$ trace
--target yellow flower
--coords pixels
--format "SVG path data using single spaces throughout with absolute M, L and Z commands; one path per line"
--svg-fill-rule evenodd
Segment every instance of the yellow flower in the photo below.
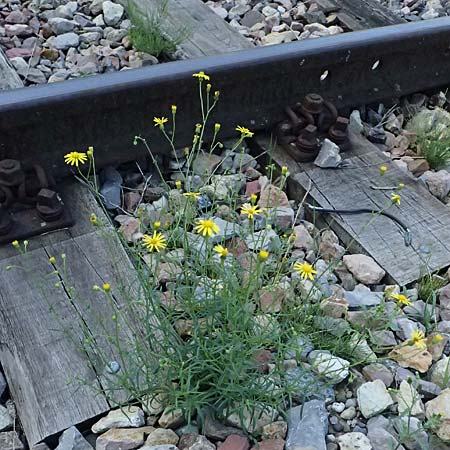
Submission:
M 400 294 L 390 293 L 389 296 L 394 299 L 397 300 L 398 303 L 407 306 L 411 306 L 412 304 L 412 303 L 408 298 L 408 297 L 402 294 Z
M 251 194 L 250 199 L 251 199 L 251 203 L 254 204 L 256 203 L 257 199 L 257 195 L 255 194 Z
M 192 76 L 195 77 L 199 79 L 199 81 L 204 81 L 202 80 L 209 81 L 210 79 L 210 77 L 202 71 L 201 71 L 197 73 L 192 74 L 194 75 Z
M 288 172 L 288 170 L 287 166 L 282 166 L 281 170 L 281 174 L 284 176 L 286 176 Z
M 405 186 L 405 184 L 403 183 L 399 183 L 397 188 L 398 190 L 402 190 Z
M 199 234 L 203 235 L 204 237 L 208 236 L 211 237 L 215 234 L 219 233 L 220 230 L 216 223 L 211 219 L 199 219 L 196 226 L 194 227 L 194 231 L 195 231 Z
M 110 284 L 108 283 L 104 283 L 102 287 L 105 292 L 109 292 L 111 288 Z
M 246 203 L 242 205 L 241 210 L 241 214 L 246 215 L 249 219 L 253 219 L 255 215 L 262 213 L 262 210 L 255 205 L 253 205 L 249 203 Z
M 152 236 L 145 234 L 142 236 L 143 245 L 152 252 L 154 251 L 159 252 L 161 248 L 162 249 L 166 248 L 166 239 L 162 233 L 155 231 L 154 231 Z
M 154 122 L 154 126 L 159 126 L 161 129 L 164 128 L 164 124 L 168 122 L 168 119 L 165 117 L 157 118 L 159 117 L 154 117 L 153 122 Z
M 178 180 L 178 181 L 175 182 L 175 185 L 177 189 L 180 189 L 182 186 L 182 182 Z
M 440 342 L 444 339 L 442 335 L 441 334 L 437 334 L 432 338 L 431 342 L 432 344 L 436 344 Z
M 159 229 L 161 225 L 161 222 L 159 221 L 155 221 L 153 225 L 154 227 L 154 229 Z
M 177 106 L 175 105 L 171 105 L 171 110 L 174 115 L 177 111 Z
M 391 200 L 393 204 L 395 204 L 400 205 L 401 199 L 400 195 L 393 193 L 391 193 Z
M 215 100 L 217 101 L 220 95 L 220 90 L 219 92 L 218 90 L 214 92 L 214 100 Z
M 89 158 L 93 157 L 94 149 L 91 145 L 89 148 L 88 146 L 88 149 L 86 153 L 88 157 L 91 157 Z
M 86 153 L 73 151 L 69 153 L 64 156 L 65 162 L 65 163 L 69 165 L 78 167 L 80 163 L 83 164 L 87 161 L 87 157 Z
M 14 240 L 11 244 L 14 248 L 19 249 L 20 247 L 20 245 L 18 241 L 16 240 Z
M 89 221 L 93 224 L 95 224 L 93 225 L 97 224 L 98 221 L 96 216 L 93 212 L 90 216 Z
M 380 175 L 384 175 L 385 174 L 387 170 L 387 166 L 383 165 L 380 168 Z
M 49 258 L 49 262 L 52 264 L 55 264 L 56 262 L 56 258 L 52 256 Z
M 236 129 L 236 131 L 240 132 L 242 137 L 251 137 L 255 134 L 248 129 L 248 128 L 240 126 L 237 126 Z
M 228 249 L 224 247 L 221 245 L 216 245 L 213 249 L 215 252 L 219 254 L 221 258 L 225 258 L 229 253 Z
M 261 250 L 258 255 L 260 260 L 263 261 L 265 261 L 269 256 L 269 252 L 265 250 Z
M 198 192 L 187 192 L 183 193 L 183 196 L 195 199 L 196 201 L 200 196 L 201 194 Z
M 202 124 L 198 123 L 195 126 L 195 133 L 198 133 L 196 134 L 200 133 L 202 126 Z
M 409 342 L 410 345 L 414 345 L 420 349 L 425 349 L 426 347 L 426 341 L 424 333 L 420 330 L 416 329 L 412 334 L 411 338 Z
M 214 130 L 216 134 L 218 133 L 221 127 L 221 124 L 219 123 L 215 123 Z
M 313 268 L 314 267 L 306 262 L 302 263 L 298 262 L 294 264 L 294 270 L 300 273 L 302 279 L 305 279 L 314 280 L 314 275 L 318 272 Z
M 212 86 L 209 82 L 206 87 L 207 92 L 208 94 L 211 90 Z

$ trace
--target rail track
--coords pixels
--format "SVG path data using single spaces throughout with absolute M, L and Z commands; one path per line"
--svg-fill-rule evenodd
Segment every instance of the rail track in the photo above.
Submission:
M 151 124 L 153 116 L 167 114 L 171 104 L 178 104 L 177 146 L 189 145 L 198 105 L 197 94 L 192 74 L 201 70 L 210 74 L 215 88 L 221 91 L 221 105 L 213 120 L 221 123 L 225 134 L 232 132 L 236 123 L 244 123 L 255 130 L 269 129 L 282 118 L 284 107 L 311 92 L 319 92 L 341 108 L 360 105 L 445 85 L 449 82 L 448 67 L 450 60 L 450 19 L 442 18 L 418 23 L 404 24 L 343 34 L 338 36 L 241 51 L 191 60 L 171 62 L 162 65 L 60 83 L 4 92 L 0 94 L 0 160 L 6 157 L 25 160 L 35 158 L 59 175 L 67 172 L 61 157 L 67 151 L 95 146 L 100 166 L 128 161 L 139 155 L 138 151 L 128 151 L 135 135 L 146 136 L 154 150 L 164 152 L 163 140 Z
M 145 136 L 155 152 L 165 154 L 169 151 L 151 121 L 154 116 L 167 115 L 172 104 L 177 104 L 177 147 L 190 145 L 198 107 L 197 91 L 193 73 L 203 71 L 210 75 L 215 88 L 221 92 L 220 106 L 212 119 L 221 123 L 224 137 L 233 135 L 236 124 L 242 124 L 256 131 L 270 131 L 284 116 L 284 108 L 312 92 L 318 92 L 344 111 L 356 106 L 399 97 L 418 91 L 433 90 L 450 84 L 450 17 L 422 22 L 398 25 L 343 34 L 338 36 L 255 49 L 191 60 L 171 62 L 162 65 L 60 83 L 0 93 L 0 160 L 8 158 L 31 162 L 37 161 L 59 180 L 69 174 L 62 157 L 66 152 L 94 146 L 99 167 L 131 161 L 143 155 L 132 143 L 135 135 Z M 13 344 L 0 354 L 9 381 L 15 381 L 12 390 L 23 416 L 33 400 L 39 405 L 49 401 L 52 408 L 66 406 L 64 415 L 57 415 L 54 410 L 42 414 L 39 424 L 33 423 L 33 417 L 24 418 L 24 427 L 30 442 L 35 443 L 59 432 L 71 425 L 83 422 L 108 410 L 110 406 L 104 402 L 91 400 L 82 406 L 86 393 L 83 389 L 77 390 L 77 405 L 73 404 L 72 393 L 57 376 L 47 387 L 38 386 L 43 375 L 33 368 L 33 357 L 20 363 L 20 345 Z M 85 224 L 79 222 L 72 231 L 62 231 L 29 244 L 35 264 L 55 250 L 69 254 L 80 261 L 73 272 L 93 282 L 85 269 L 105 256 L 99 244 L 93 246 Z M 84 369 L 83 361 L 53 361 L 54 355 L 70 354 L 69 344 L 44 340 L 36 357 L 48 364 L 48 372 L 59 364 L 70 373 Z M 9 301 L 20 303 L 23 296 L 36 298 L 29 281 L 13 278 L 0 280 L 0 305 L 6 309 Z M 49 317 L 43 317 L 43 299 L 40 305 L 32 305 L 30 311 L 22 310 L 9 323 L 17 329 L 33 325 L 36 316 L 50 330 L 51 324 Z M 69 199 L 72 210 L 86 212 L 95 207 L 92 201 L 79 200 L 72 190 Z M 17 262 L 11 249 L 0 248 L 2 263 L 13 264 Z M 104 281 L 114 276 L 115 270 L 101 266 L 99 275 Z M 26 375 L 27 389 L 22 389 L 21 381 L 13 378 L 20 368 Z M 60 388 L 55 398 L 51 392 L 52 383 Z M 17 286 L 26 282 L 26 290 L 17 293 Z M 39 343 L 40 336 L 37 330 L 31 337 Z M 20 339 L 14 332 L 4 339 Z M 117 259 L 127 258 L 122 248 Z M 46 355 L 47 345 L 53 356 Z

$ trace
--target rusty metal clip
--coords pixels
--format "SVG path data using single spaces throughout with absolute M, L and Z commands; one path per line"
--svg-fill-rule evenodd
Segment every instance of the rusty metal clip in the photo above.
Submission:
M 12 159 L 5 159 L 0 161 L 0 244 L 26 238 L 73 225 L 73 220 L 56 189 L 56 185 L 52 177 L 48 176 L 42 167 L 36 163 L 26 164 L 21 161 Z

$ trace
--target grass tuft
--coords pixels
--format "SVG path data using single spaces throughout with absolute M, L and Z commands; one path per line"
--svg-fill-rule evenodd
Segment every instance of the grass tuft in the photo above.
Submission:
M 152 4 L 151 8 L 144 12 L 130 1 L 127 6 L 127 12 L 132 24 L 129 34 L 132 43 L 137 50 L 157 57 L 169 54 L 175 51 L 177 46 L 189 36 L 189 30 L 184 27 L 180 29 L 174 29 L 167 20 L 168 16 L 168 0 L 155 0 Z
M 450 137 L 442 137 L 442 133 L 430 132 L 418 136 L 416 144 L 417 146 L 417 151 L 419 155 L 424 157 L 432 169 L 441 169 L 450 163 Z

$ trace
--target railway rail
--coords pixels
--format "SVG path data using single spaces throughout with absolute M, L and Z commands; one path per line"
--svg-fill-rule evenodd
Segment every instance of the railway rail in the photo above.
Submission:
M 67 173 L 61 155 L 68 151 L 94 146 L 100 166 L 127 161 L 138 157 L 138 151 L 128 151 L 135 135 L 146 136 L 154 150 L 164 152 L 163 141 L 151 122 L 153 116 L 167 114 L 171 104 L 178 104 L 177 146 L 189 145 L 198 101 L 192 74 L 201 70 L 210 74 L 215 88 L 221 91 L 221 105 L 213 120 L 221 123 L 225 134 L 232 132 L 236 123 L 243 123 L 255 130 L 269 129 L 283 117 L 284 107 L 311 92 L 318 92 L 341 108 L 360 105 L 442 86 L 449 82 L 448 67 L 450 60 L 450 18 L 441 18 L 433 20 L 372 29 L 312 40 L 241 51 L 191 60 L 171 62 L 162 65 L 26 89 L 8 91 L 0 93 L 0 158 L 35 159 L 58 175 Z

